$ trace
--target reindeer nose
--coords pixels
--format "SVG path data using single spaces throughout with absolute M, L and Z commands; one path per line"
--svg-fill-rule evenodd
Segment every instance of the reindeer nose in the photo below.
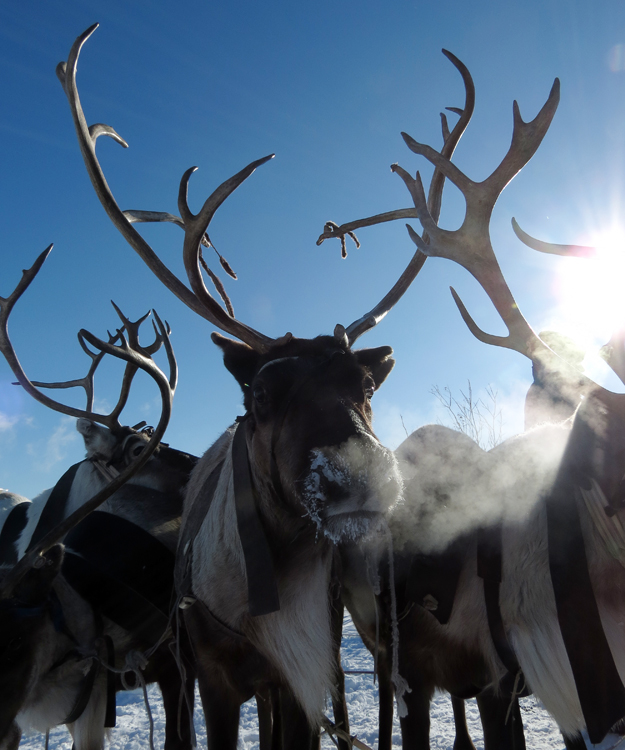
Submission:
M 350 491 L 350 487 L 340 483 L 328 477 L 324 474 L 320 474 L 319 488 L 327 503 L 334 504 L 340 503 L 350 498 L 352 494 Z

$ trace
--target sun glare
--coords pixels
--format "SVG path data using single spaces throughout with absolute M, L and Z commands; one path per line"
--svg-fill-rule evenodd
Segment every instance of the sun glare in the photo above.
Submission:
M 558 302 L 556 314 L 562 324 L 582 347 L 591 348 L 607 343 L 613 332 L 625 324 L 625 296 L 622 291 L 625 280 L 625 230 L 620 229 L 593 236 L 591 242 L 598 252 L 595 258 L 572 258 L 562 261 L 555 283 L 556 298 Z

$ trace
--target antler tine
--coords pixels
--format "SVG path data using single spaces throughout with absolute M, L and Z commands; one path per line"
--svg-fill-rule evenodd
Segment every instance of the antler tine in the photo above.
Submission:
M 160 321 L 158 329 L 154 322 L 155 340 L 149 347 L 142 346 L 139 341 L 139 329 L 141 325 L 150 315 L 150 311 L 136 321 L 130 321 L 112 300 L 110 301 L 124 326 L 118 331 L 116 337 L 109 337 L 109 343 L 113 344 L 116 339 L 122 337 L 125 330 L 128 337 L 128 346 L 131 350 L 149 358 L 154 354 L 165 344 L 169 363 L 171 368 L 173 360 L 174 370 L 171 374 L 174 379 L 173 391 L 177 380 L 177 367 L 168 336 L 162 337 L 161 330 L 163 325 Z M 118 402 L 110 415 L 117 420 L 126 405 L 134 378 L 139 369 L 135 363 L 127 362 L 122 381 Z M 171 331 L 167 325 L 167 334 Z
M 143 451 L 113 480 L 104 488 L 45 535 L 14 567 L 3 580 L 0 590 L 0 596 L 8 596 L 22 578 L 35 564 L 38 558 L 58 542 L 73 528 L 114 493 L 131 477 L 145 465 L 162 440 L 171 415 L 173 394 L 173 390 L 167 377 L 150 358 L 131 348 L 120 330 L 121 344 L 117 345 L 103 341 L 83 329 L 78 334 L 100 351 L 124 360 L 133 367 L 144 370 L 157 384 L 161 395 L 162 407 L 161 416 L 157 425 Z M 165 344 L 171 364 L 173 356 L 169 339 L 169 327 L 164 325 L 155 313 L 159 334 Z
M 167 222 L 172 223 L 184 229 L 185 225 L 181 218 L 168 212 L 161 212 L 134 210 L 125 210 L 123 213 L 130 223 L 156 223 Z M 235 317 L 233 307 L 230 299 L 226 292 L 222 283 L 206 263 L 202 255 L 202 249 L 200 246 L 199 251 L 199 259 L 201 264 L 211 279 L 230 317 Z M 218 256 L 223 269 L 234 279 L 238 279 L 236 275 L 229 265 L 226 260 L 217 250 L 210 239 L 206 231 L 200 241 L 201 246 L 206 247 L 212 247 L 215 252 Z
M 87 346 L 79 334 L 77 337 L 82 350 L 93 360 L 86 375 L 81 378 L 74 379 L 69 381 L 55 382 L 31 381 L 34 386 L 38 388 L 55 389 L 67 389 L 73 387 L 83 387 L 86 397 L 86 412 L 93 412 L 94 400 L 94 383 L 95 373 L 100 363 L 105 356 L 104 352 L 93 353 Z M 110 343 L 114 343 L 119 338 L 117 334 L 113 336 L 109 338 Z
M 115 335 L 109 334 L 109 340 L 105 346 L 97 344 L 98 353 L 91 352 L 84 342 L 89 340 L 81 330 L 78 335 L 79 344 L 92 360 L 88 373 L 82 378 L 62 382 L 50 383 L 39 381 L 31 381 L 26 374 L 16 354 L 8 333 L 8 319 L 15 304 L 30 285 L 51 251 L 51 244 L 37 259 L 30 269 L 23 271 L 22 278 L 12 293 L 6 298 L 0 296 L 0 351 L 11 368 L 19 383 L 30 396 L 43 405 L 52 410 L 76 418 L 84 418 L 104 425 L 115 432 L 121 429 L 118 417 L 126 403 L 131 382 L 137 368 L 134 360 L 127 355 L 115 354 L 127 361 L 119 400 L 115 408 L 108 414 L 100 414 L 93 411 L 94 387 L 94 375 L 106 352 L 135 351 L 139 357 L 148 358 L 151 353 L 150 349 L 144 349 L 139 345 L 137 331 L 139 325 L 147 315 L 135 324 L 125 318 L 119 309 L 114 305 L 121 319 L 130 329 L 130 346 L 126 343 L 123 326 Z M 83 410 L 62 403 L 41 392 L 38 388 L 63 389 L 81 386 L 85 391 L 87 399 L 87 409 Z M 126 344 L 122 350 L 117 349 L 115 344 L 118 340 Z M 171 364 L 173 354 L 168 350 L 168 358 Z M 160 348 L 162 335 L 160 335 L 157 349 Z
M 152 312 L 155 320 L 152 321 L 154 330 L 158 341 L 164 346 L 168 361 L 170 373 L 169 381 L 169 385 L 172 395 L 174 394 L 177 386 L 178 378 L 178 370 L 176 361 L 170 339 L 171 329 L 167 321 L 162 322 L 155 309 Z
M 526 233 L 519 225 L 514 217 L 511 220 L 513 230 L 516 235 L 524 244 L 533 249 L 548 254 L 553 254 L 570 257 L 584 257 L 588 258 L 597 256 L 596 247 L 588 246 L 572 245 L 549 243 L 535 238 Z
M 451 133 L 450 132 L 445 114 L 441 112 L 441 123 L 443 139 L 443 146 L 441 153 L 450 159 L 468 125 L 473 113 L 475 104 L 475 86 L 468 68 L 452 53 L 443 48 L 442 53 L 448 58 L 461 74 L 465 89 L 465 104 L 463 108 L 449 107 L 445 109 L 458 115 L 459 119 Z M 316 244 L 320 245 L 327 239 L 336 237 L 340 239 L 344 248 L 345 235 L 350 235 L 357 247 L 361 246 L 353 232 L 357 229 L 391 221 L 418 218 L 415 208 L 405 208 L 382 213 L 377 215 L 339 225 L 330 221 L 325 224 L 324 231 L 319 237 Z M 442 199 L 442 188 L 439 181 L 444 182 L 444 176 L 435 171 L 430 187 L 430 199 L 439 191 Z M 440 213 L 440 198 L 437 206 L 432 204 L 430 212 L 438 217 Z
M 93 418 L 110 427 L 114 426 L 108 417 L 100 415 L 89 416 L 93 412 L 88 412 L 65 405 L 52 399 L 37 389 L 35 383 L 31 382 L 22 367 L 9 338 L 8 327 L 8 320 L 14 306 L 35 278 L 52 249 L 52 243 L 44 252 L 40 254 L 31 268 L 23 271 L 22 277 L 13 292 L 6 298 L 0 296 L 0 351 L 11 368 L 19 383 L 29 395 L 43 405 L 55 411 L 78 418 L 82 417 Z M 87 400 L 93 397 L 93 390 L 80 379 L 76 384 L 84 387 L 87 394 Z M 43 384 L 43 387 L 62 388 L 66 384 Z M 89 373 L 96 371 L 93 361 Z
M 418 249 L 394 286 L 380 302 L 369 312 L 345 329 L 350 346 L 364 333 L 376 325 L 400 299 L 409 287 L 423 266 L 427 256 Z M 441 123 L 443 138 L 442 156 L 447 159 L 451 158 L 473 114 L 475 102 L 475 87 L 468 68 L 449 51 L 443 49 L 443 53 L 447 57 L 461 74 L 465 89 L 465 104 L 463 108 L 447 108 L 460 117 L 450 134 L 446 116 L 441 113 Z M 350 234 L 356 242 L 353 229 L 402 218 L 418 217 L 417 208 L 396 210 L 354 222 L 338 227 L 330 222 L 325 225 L 332 231 L 326 236 L 340 236 L 344 248 L 344 234 Z M 428 213 L 436 224 L 440 213 L 445 174 L 439 169 L 435 169 L 430 186 L 428 201 Z M 326 237 L 324 232 L 316 243 L 321 244 Z M 429 242 L 428 237 L 424 234 L 424 243 Z
M 184 199 L 180 203 L 185 206 L 181 210 L 185 233 L 184 254 L 187 274 L 191 268 L 190 281 L 193 291 L 180 281 L 158 257 L 151 247 L 134 228 L 130 219 L 119 207 L 108 185 L 96 155 L 96 140 L 101 135 L 107 135 L 124 147 L 128 145 L 112 127 L 99 123 L 88 127 L 78 93 L 76 78 L 77 63 L 82 46 L 99 25 L 94 24 L 76 39 L 70 51 L 67 62 L 58 63 L 57 74 L 68 99 L 83 159 L 96 194 L 112 222 L 131 246 L 162 283 L 193 311 L 226 332 L 238 338 L 259 351 L 265 351 L 274 341 L 231 317 L 209 293 L 200 277 L 199 283 L 193 257 L 197 256 L 200 244 L 205 237 L 206 229 L 216 209 L 256 168 L 270 159 L 273 155 L 257 160 L 220 185 L 206 201 L 203 208 L 196 217 L 186 207 L 186 186 L 189 176 L 194 169 L 188 171 L 182 178 L 181 196 L 184 188 Z
M 534 120 L 526 123 L 522 120 L 516 101 L 513 107 L 514 126 L 511 146 L 503 160 L 490 176 L 480 183 L 473 182 L 447 159 L 430 147 L 419 143 L 403 133 L 404 139 L 412 151 L 425 157 L 460 189 L 466 199 L 466 215 L 461 227 L 454 231 L 441 230 L 428 210 L 419 173 L 413 178 L 399 166 L 394 167 L 411 193 L 421 224 L 429 236 L 429 244 L 415 232 L 409 228 L 410 237 L 424 254 L 454 260 L 468 270 L 478 281 L 490 298 L 509 331 L 509 337 L 492 337 L 480 330 L 472 320 L 463 304 L 458 306 L 465 321 L 480 340 L 514 349 L 533 359 L 539 352 L 553 354 L 531 328 L 520 312 L 501 272 L 490 241 L 489 222 L 495 203 L 504 187 L 535 153 L 546 133 L 554 115 L 559 101 L 559 82 L 556 78 L 547 101 Z M 459 302 L 458 296 L 454 293 L 454 299 Z

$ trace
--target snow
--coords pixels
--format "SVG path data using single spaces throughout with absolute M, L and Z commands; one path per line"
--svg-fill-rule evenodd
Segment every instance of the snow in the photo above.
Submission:
M 377 749 L 377 689 L 370 674 L 346 674 L 346 689 L 352 733 L 373 750 Z M 145 750 L 149 742 L 149 726 L 141 690 L 136 690 L 117 694 L 117 725 L 111 732 L 109 750 Z M 533 750 L 563 750 L 564 744 L 556 725 L 534 697 L 520 700 L 527 746 Z M 431 705 L 431 750 L 453 750 L 454 726 L 450 700 L 447 694 L 438 694 Z M 342 646 L 342 657 L 344 670 L 371 671 L 373 667 L 372 657 L 364 647 L 350 619 L 346 615 Z M 253 700 L 242 706 L 239 739 L 239 750 L 258 750 L 259 746 L 255 704 Z M 155 749 L 163 748 L 165 720 L 157 686 L 149 686 L 149 699 L 155 725 Z M 466 702 L 469 731 L 477 750 L 483 750 L 483 740 L 479 715 L 475 701 Z M 50 750 L 71 750 L 72 741 L 65 727 L 58 727 L 50 732 Z M 196 692 L 196 707 L 195 725 L 199 748 L 206 748 L 206 737 L 199 699 Z M 23 737 L 20 747 L 24 750 L 44 750 L 45 736 L 33 733 Z M 596 750 L 625 750 L 625 739 L 611 735 L 600 745 L 595 746 Z M 401 739 L 398 722 L 396 717 L 393 735 L 394 747 L 401 748 Z M 323 737 L 322 750 L 329 750 L 335 747 L 328 737 Z

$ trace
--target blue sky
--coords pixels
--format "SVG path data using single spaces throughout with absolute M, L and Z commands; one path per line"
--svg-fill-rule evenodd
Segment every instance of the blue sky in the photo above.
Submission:
M 362 247 L 342 261 L 338 243 L 314 244 L 326 220 L 346 221 L 411 204 L 406 189 L 388 167 L 394 162 L 430 177 L 428 167 L 405 147 L 399 131 L 440 148 L 439 111 L 465 101 L 460 77 L 440 51 L 445 46 L 470 68 L 478 91 L 475 116 L 453 159 L 475 181 L 487 177 L 508 149 L 512 130 L 512 100 L 518 99 L 525 120 L 535 117 L 557 75 L 562 81 L 562 104 L 537 156 L 505 190 L 493 213 L 492 241 L 513 293 L 531 326 L 581 334 L 588 310 L 607 300 L 622 307 L 614 270 L 603 280 L 581 261 L 542 256 L 522 246 L 509 229 L 513 215 L 529 233 L 552 241 L 587 242 L 620 226 L 623 209 L 625 121 L 625 5 L 621 2 L 358 2 L 91 2 L 36 0 L 0 5 L 2 100 L 0 115 L 2 250 L 1 296 L 10 293 L 21 273 L 51 241 L 56 246 L 36 281 L 13 313 L 9 330 L 28 373 L 35 379 L 64 380 L 84 374 L 88 364 L 74 337 L 82 326 L 99 335 L 116 325 L 111 298 L 134 319 L 153 306 L 171 323 L 181 377 L 167 438 L 172 445 L 200 454 L 240 412 L 240 394 L 209 337 L 213 327 L 195 316 L 158 283 L 109 222 L 91 188 L 78 149 L 66 99 L 54 71 L 78 34 L 97 20 L 101 25 L 83 49 L 77 79 L 88 122 L 110 123 L 130 144 L 128 151 L 102 138 L 97 151 L 120 207 L 175 212 L 179 178 L 189 166 L 200 167 L 190 182 L 190 204 L 195 211 L 218 184 L 254 159 L 276 152 L 276 158 L 258 170 L 219 210 L 210 228 L 211 238 L 240 276 L 237 282 L 226 281 L 238 317 L 270 336 L 330 333 L 337 322 L 347 325 L 379 301 L 400 274 L 415 250 L 402 223 L 359 231 Z M 522 397 L 530 381 L 530 365 L 521 355 L 479 344 L 466 329 L 447 290 L 453 284 L 481 326 L 495 333 L 505 332 L 490 303 L 466 271 L 444 260 L 430 259 L 406 296 L 379 326 L 360 340 L 363 346 L 393 345 L 397 367 L 374 399 L 377 432 L 393 448 L 408 431 L 437 418 L 433 384 L 459 392 L 470 380 L 476 393 L 492 384 L 499 392 L 507 434 L 520 430 Z M 29 496 L 52 484 L 84 451 L 71 420 L 47 411 L 19 392 L 6 365 L 0 361 L 0 485 Z M 181 274 L 181 231 L 172 226 L 148 226 L 141 230 L 166 262 Z M 156 420 L 154 387 L 139 382 L 124 421 Z M 441 225 L 455 229 L 462 221 L 464 203 L 455 189 L 446 189 Z M 112 403 L 118 372 L 111 365 L 96 382 L 99 401 Z M 611 321 L 594 325 L 596 344 L 608 339 Z M 562 304 L 564 279 L 573 290 Z M 80 393 L 67 399 L 81 406 Z M 602 284 L 599 296 L 588 288 Z

